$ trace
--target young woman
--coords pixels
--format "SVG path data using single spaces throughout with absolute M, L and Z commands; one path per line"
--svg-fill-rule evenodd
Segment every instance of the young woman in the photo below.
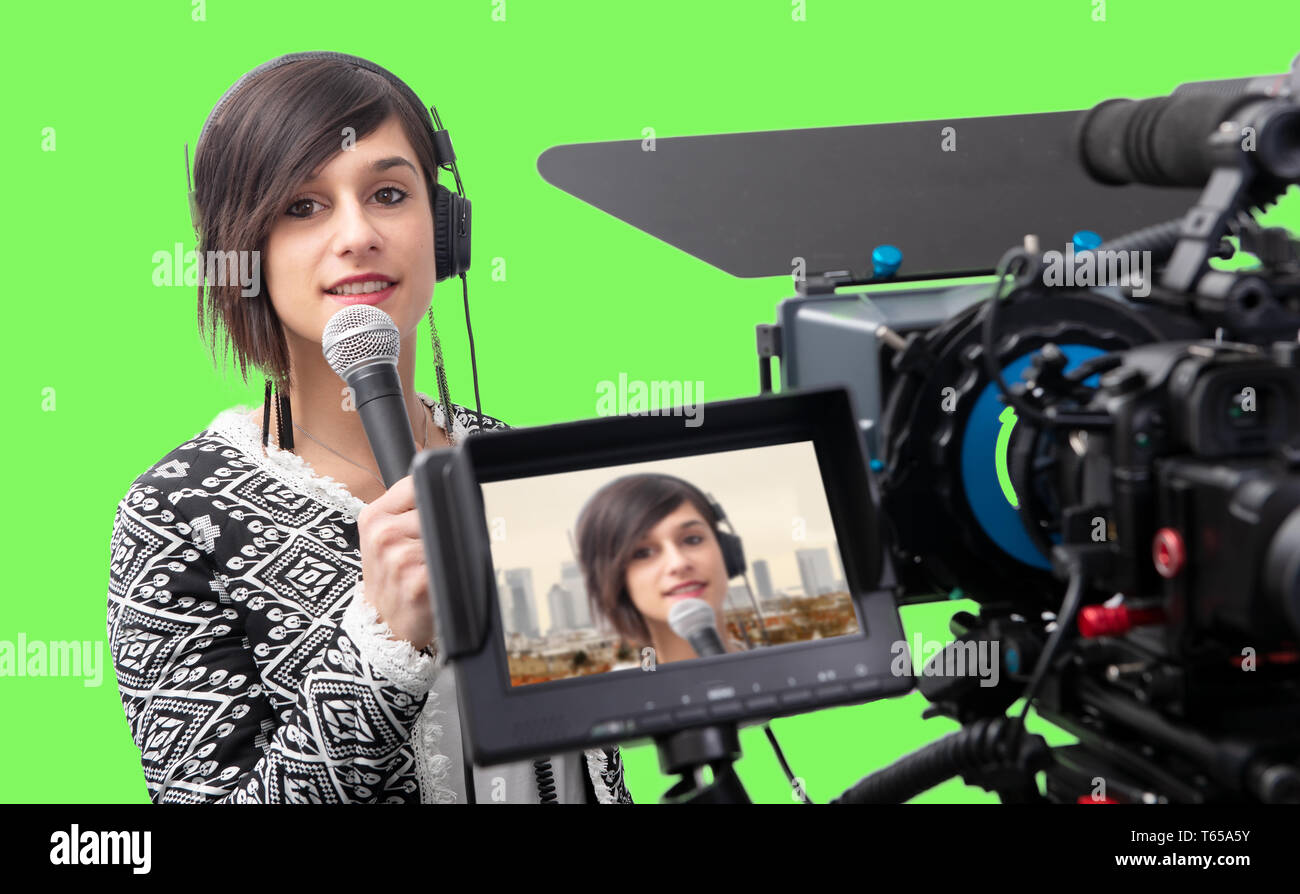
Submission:
M 700 598 L 713 608 L 720 634 L 727 630 L 723 609 L 729 586 L 729 575 L 719 535 L 717 517 L 707 498 L 694 486 L 670 475 L 638 474 L 618 478 L 598 490 L 581 510 L 576 529 L 577 551 L 593 610 L 605 617 L 621 636 L 640 647 L 654 648 L 655 664 L 698 657 L 691 644 L 672 631 L 667 620 L 673 605 L 682 598 Z M 742 651 L 745 647 L 732 636 L 721 635 L 727 652 Z
M 212 251 L 258 251 L 262 276 L 254 296 L 241 295 L 240 285 L 209 281 L 199 288 L 199 324 L 224 329 L 246 382 L 249 365 L 268 377 L 264 408 L 231 408 L 136 479 L 117 508 L 111 547 L 108 634 L 124 708 L 154 802 L 464 802 L 471 773 L 479 801 L 537 802 L 539 795 L 532 762 L 466 772 L 452 669 L 441 665 L 411 477 L 385 487 L 343 383 L 324 361 L 320 342 L 327 320 L 349 301 L 374 303 L 392 318 L 401 335 L 398 371 L 418 447 L 443 447 L 503 423 L 449 402 L 430 302 L 445 251 L 438 223 L 438 148 L 428 112 L 412 91 L 388 72 L 364 60 L 332 53 L 304 53 L 273 60 L 247 75 L 219 102 L 196 148 L 194 204 L 202 258 Z M 560 801 L 629 801 L 616 748 L 554 757 L 551 782 Z M 414 390 L 417 324 L 429 313 L 440 401 Z M 274 382 L 275 434 L 269 430 Z

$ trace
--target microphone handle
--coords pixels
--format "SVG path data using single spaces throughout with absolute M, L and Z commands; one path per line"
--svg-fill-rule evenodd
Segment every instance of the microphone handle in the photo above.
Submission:
M 725 649 L 722 643 L 719 633 L 715 627 L 703 627 L 689 636 L 688 641 L 699 657 L 706 657 L 725 654 Z
M 388 487 L 407 476 L 416 451 L 414 438 L 395 364 L 381 362 L 370 364 L 351 373 L 346 382 L 352 390 L 357 409 L 384 483 Z

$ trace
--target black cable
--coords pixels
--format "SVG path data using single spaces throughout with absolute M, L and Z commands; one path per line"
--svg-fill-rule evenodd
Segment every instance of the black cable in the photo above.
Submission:
M 539 795 L 539 801 L 543 804 L 559 803 L 556 793 L 555 779 L 550 760 L 546 759 L 538 759 L 533 762 Z
M 771 728 L 769 723 L 764 723 L 763 728 L 780 765 L 793 789 L 805 804 L 813 804 L 802 784 L 796 784 L 796 778 Z
M 1115 354 L 1105 354 L 1085 361 L 1064 376 L 1072 382 L 1081 383 L 1092 375 L 1106 372 L 1117 367 L 1123 362 L 1123 358 Z
M 1028 418 L 1045 425 L 1051 425 L 1046 416 L 1026 403 L 1017 395 L 1013 394 L 1003 378 L 996 359 L 994 334 L 999 306 L 1004 297 L 1001 293 L 1005 282 L 1013 264 L 1017 264 L 1017 272 L 1029 263 L 1029 257 L 1022 249 L 1016 248 L 1007 252 L 1000 261 L 997 270 L 997 278 L 990 296 L 985 302 L 981 330 L 982 352 L 987 375 L 993 381 L 1020 418 Z M 1013 299 L 1021 289 L 1017 286 L 1004 298 Z
M 982 352 L 987 376 L 994 382 L 1006 401 L 1016 412 L 1018 418 L 1027 418 L 1045 427 L 1064 427 L 1089 430 L 1106 430 L 1114 424 L 1110 416 L 1087 416 L 1058 413 L 1054 416 L 1049 416 L 1032 407 L 1019 395 L 1013 393 L 1004 380 L 995 355 L 995 332 L 998 309 L 1002 300 L 1014 300 L 1016 296 L 1029 289 L 1024 285 L 1016 286 L 1005 296 L 1001 295 L 1004 282 L 1014 264 L 1017 275 L 1032 262 L 1029 256 L 1022 248 L 1017 247 L 1008 251 L 999 262 L 997 273 L 998 278 L 991 295 L 986 301 L 982 319 Z
M 469 346 L 477 414 L 481 417 L 482 413 L 477 372 L 475 350 L 469 311 L 467 277 L 465 273 L 460 273 L 463 286 L 464 308 Z
M 1049 636 L 1047 643 L 1039 658 L 1029 684 L 1025 691 L 1023 708 L 1009 731 L 1014 746 L 1024 733 L 1026 716 L 1066 632 L 1072 626 L 1081 601 L 1084 588 L 1084 576 L 1081 568 L 1075 564 L 1071 566 L 1068 586 L 1061 608 L 1055 619 L 1056 627 Z
M 995 771 L 1024 763 L 1029 766 L 1040 766 L 1048 753 L 1046 743 L 1038 736 L 1031 737 L 1022 751 L 1008 749 L 1007 730 L 1013 722 L 1004 716 L 979 719 L 865 777 L 828 803 L 835 804 L 900 804 L 960 774 L 987 789 L 996 783 L 991 774 Z
M 1086 379 L 1109 371 L 1122 364 L 1124 358 L 1114 353 L 1109 353 L 1083 362 L 1069 372 L 1061 376 L 1071 386 L 1066 393 L 1079 404 L 1086 404 L 1100 389 L 1085 383 Z
M 460 277 L 462 281 L 464 306 L 471 361 L 472 373 L 475 393 L 476 411 L 481 418 L 482 412 L 477 373 L 474 342 L 470 322 L 467 276 L 465 272 L 461 272 Z M 456 192 L 460 197 L 465 198 L 465 191 L 459 169 L 454 160 L 440 166 L 444 169 L 449 169 L 453 175 L 456 185 Z M 437 131 L 443 131 L 444 129 L 436 107 L 429 106 L 430 113 Z M 452 423 L 448 420 L 448 430 L 450 431 Z

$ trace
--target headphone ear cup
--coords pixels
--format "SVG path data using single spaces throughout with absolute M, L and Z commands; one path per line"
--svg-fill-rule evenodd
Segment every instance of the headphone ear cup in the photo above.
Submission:
M 746 563 L 740 538 L 736 535 L 728 532 L 718 531 L 717 536 L 723 557 L 728 579 L 744 574 L 746 570 Z
M 436 188 L 434 201 L 436 278 L 439 282 L 467 271 L 470 265 L 470 230 L 471 202 L 440 183 Z
M 451 212 L 450 205 L 450 192 L 444 185 L 438 184 L 435 190 L 434 202 L 436 278 L 439 283 L 450 276 L 451 259 L 450 232 L 449 220 Z

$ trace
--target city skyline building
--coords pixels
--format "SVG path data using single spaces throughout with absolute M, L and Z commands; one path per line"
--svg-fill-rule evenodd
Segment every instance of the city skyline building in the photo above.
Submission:
M 577 628 L 573 604 L 573 596 L 563 585 L 556 583 L 551 586 L 547 596 L 550 613 L 550 625 L 548 630 L 550 634 L 566 631 L 571 631 Z
M 759 599 L 768 600 L 773 598 L 774 593 L 769 565 L 766 559 L 757 559 L 752 564 Z
M 561 584 L 573 597 L 572 603 L 574 610 L 574 625 L 579 628 L 593 626 L 588 595 L 582 574 L 576 562 L 566 561 L 561 563 Z
M 831 569 L 829 551 L 825 548 L 799 549 L 795 551 L 804 596 L 813 597 L 835 591 L 835 579 Z
M 528 568 L 515 568 L 504 571 L 505 587 L 508 603 L 502 617 L 509 618 L 507 628 L 508 632 L 518 632 L 534 638 L 540 637 L 535 596 L 533 591 L 532 570 Z

